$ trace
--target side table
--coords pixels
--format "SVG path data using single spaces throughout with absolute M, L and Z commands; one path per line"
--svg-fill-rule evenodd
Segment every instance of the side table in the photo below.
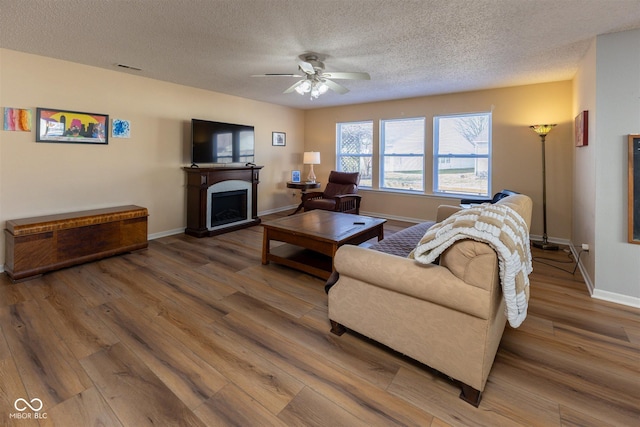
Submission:
M 301 191 L 301 202 L 294 212 L 288 215 L 293 215 L 298 213 L 299 211 L 303 209 L 303 204 L 304 196 L 308 190 L 320 188 L 321 184 L 317 182 L 293 182 L 289 181 L 287 184 L 287 188 L 297 189 Z

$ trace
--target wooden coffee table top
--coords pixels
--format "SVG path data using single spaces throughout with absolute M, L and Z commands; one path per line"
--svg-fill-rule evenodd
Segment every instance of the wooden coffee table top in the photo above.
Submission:
M 317 240 L 321 240 L 340 243 L 363 231 L 379 225 L 385 223 L 387 219 L 376 218 L 351 214 L 319 210 L 310 211 L 262 223 L 265 228 L 269 228 L 287 231 L 299 235 L 312 237 Z

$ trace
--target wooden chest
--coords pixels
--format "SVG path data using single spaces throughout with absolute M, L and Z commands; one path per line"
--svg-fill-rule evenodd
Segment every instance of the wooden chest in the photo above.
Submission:
M 11 220 L 6 222 L 5 237 L 5 270 L 11 279 L 15 281 L 33 277 L 46 272 L 106 257 L 148 247 L 147 221 L 148 213 L 146 208 L 133 205 L 107 208 Z

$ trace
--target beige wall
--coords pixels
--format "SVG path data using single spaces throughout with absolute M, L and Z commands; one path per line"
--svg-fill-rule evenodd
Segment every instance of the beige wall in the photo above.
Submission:
M 427 149 L 431 151 L 432 115 L 493 110 L 493 193 L 505 187 L 529 194 L 534 198 L 536 213 L 531 234 L 542 234 L 541 158 L 539 139 L 527 126 L 534 123 L 554 122 L 559 124 L 548 137 L 547 152 L 549 236 L 567 240 L 571 233 L 572 124 L 571 81 L 304 111 L 163 82 L 121 72 L 101 69 L 8 50 L 0 50 L 0 106 L 23 108 L 48 107 L 108 114 L 113 118 L 131 120 L 133 136 L 129 139 L 110 139 L 108 146 L 73 144 L 35 143 L 35 133 L 0 131 L 0 220 L 3 228 L 7 219 L 127 204 L 137 204 L 150 209 L 149 231 L 152 236 L 175 232 L 185 227 L 185 179 L 181 167 L 190 163 L 188 148 L 189 120 L 193 117 L 255 125 L 256 131 L 256 162 L 262 166 L 258 211 L 263 212 L 275 211 L 297 203 L 299 199 L 284 187 L 292 169 L 303 169 L 303 177 L 309 171 L 300 164 L 303 150 L 321 150 L 323 164 L 316 166 L 316 173 L 322 183 L 335 165 L 335 123 L 345 121 L 418 116 L 427 117 Z M 376 191 L 365 191 L 362 211 L 403 218 L 433 219 L 438 204 L 458 201 L 427 195 L 392 194 Z M 287 132 L 287 147 L 271 147 L 271 131 Z M 431 188 L 431 163 L 427 161 L 427 189 Z M 0 246 L 0 260 L 4 260 L 4 240 Z
M 255 125 L 256 134 L 256 163 L 263 166 L 259 188 L 258 211 L 269 211 L 293 204 L 295 200 L 284 186 L 291 169 L 300 169 L 303 146 L 303 111 L 163 82 L 121 72 L 101 69 L 53 59 L 0 49 L 0 107 L 30 108 L 43 107 L 108 114 L 113 118 L 131 120 L 131 139 L 110 139 L 108 145 L 35 143 L 35 122 L 32 132 L 0 131 L 0 226 L 9 219 L 127 204 L 136 204 L 149 208 L 149 234 L 173 233 L 186 227 L 185 200 L 185 175 L 180 167 L 191 164 L 188 146 L 190 119 L 197 118 Z M 287 132 L 287 147 L 272 147 L 271 131 Z M 4 265 L 4 234 L 0 243 L 0 265 Z
M 377 128 L 379 119 L 423 116 L 427 118 L 427 154 L 432 152 L 433 115 L 488 111 L 493 111 L 493 193 L 505 188 L 528 194 L 534 199 L 534 215 L 531 232 L 535 235 L 542 235 L 542 167 L 540 138 L 527 126 L 540 123 L 555 123 L 559 125 L 547 136 L 547 195 L 548 233 L 551 238 L 569 240 L 571 235 L 573 122 L 572 95 L 572 81 L 551 83 L 409 99 L 322 109 L 310 110 L 305 113 L 305 150 L 321 151 L 322 164 L 315 168 L 319 181 L 325 182 L 329 172 L 335 168 L 336 122 L 374 120 L 374 138 L 377 142 Z M 444 203 L 458 203 L 458 199 L 446 199 L 429 195 L 417 195 L 395 194 L 379 191 L 363 191 L 362 211 L 415 219 L 435 219 L 437 205 Z M 432 171 L 431 158 L 427 156 L 425 168 L 427 180 L 425 187 L 429 193 L 432 187 Z

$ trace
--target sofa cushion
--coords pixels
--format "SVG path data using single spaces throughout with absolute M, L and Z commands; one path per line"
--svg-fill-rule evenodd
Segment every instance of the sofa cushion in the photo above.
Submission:
M 305 202 L 305 210 L 319 209 L 323 210 L 327 210 L 331 211 L 335 209 L 336 203 L 334 199 L 319 198 L 317 199 L 310 199 Z
M 323 195 L 324 198 L 330 198 L 334 197 L 338 195 L 351 194 L 355 194 L 357 191 L 357 186 L 354 184 L 340 184 L 329 182 L 326 186 Z
M 395 233 L 388 237 L 376 243 L 369 247 L 370 249 L 403 257 L 407 257 L 412 250 L 413 250 L 429 228 L 436 223 L 433 221 L 425 221 L 427 222 L 420 223 Z

